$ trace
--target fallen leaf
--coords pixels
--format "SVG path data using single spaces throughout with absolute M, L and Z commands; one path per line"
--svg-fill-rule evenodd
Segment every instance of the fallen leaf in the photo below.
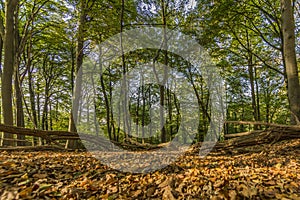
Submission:
M 176 199 L 173 195 L 171 190 L 172 190 L 170 186 L 168 186 L 164 188 L 164 190 L 162 198 L 164 200 L 176 200 Z
M 47 177 L 49 175 L 45 174 L 34 174 L 33 176 L 34 178 L 43 179 Z

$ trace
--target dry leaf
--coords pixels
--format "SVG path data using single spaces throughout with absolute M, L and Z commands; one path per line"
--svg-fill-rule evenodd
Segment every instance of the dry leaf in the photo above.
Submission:
M 45 174 L 34 174 L 33 176 L 34 178 L 43 179 L 47 177 L 49 175 Z
M 176 200 L 176 199 L 173 195 L 171 190 L 172 190 L 170 186 L 168 186 L 164 188 L 164 190 L 162 198 L 164 200 Z

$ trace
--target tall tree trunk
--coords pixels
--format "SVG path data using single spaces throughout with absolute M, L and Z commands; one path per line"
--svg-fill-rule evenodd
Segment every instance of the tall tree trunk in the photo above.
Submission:
M 145 127 L 143 127 L 147 124 L 145 124 L 146 108 L 146 94 L 145 87 L 144 83 L 145 83 L 143 74 L 141 74 L 141 78 L 142 78 L 141 82 L 142 86 L 141 85 L 142 89 L 142 141 L 143 145 L 145 142 L 145 138 L 144 140 L 145 134 Z M 137 110 L 139 111 L 140 91 L 139 94 L 138 103 Z M 149 117 L 151 117 L 150 115 Z M 138 118 L 139 120 L 139 117 Z
M 139 112 L 140 104 L 141 92 L 139 87 L 138 90 L 138 94 L 136 102 L 135 113 L 135 117 L 134 121 L 135 125 L 135 134 L 139 136 Z M 144 116 L 142 113 L 142 127 L 143 125 Z M 142 74 L 141 76 L 143 76 Z
M 17 53 L 19 50 L 19 35 L 18 31 L 19 27 L 18 26 L 18 22 L 19 6 L 17 6 L 17 9 L 15 13 L 15 46 L 14 48 L 16 57 L 15 60 L 15 68 L 16 66 L 15 75 L 15 82 L 14 80 L 15 88 L 16 108 L 16 125 L 19 127 L 25 127 L 24 115 L 23 104 L 23 95 L 21 90 L 22 86 L 22 82 L 21 77 L 19 72 L 20 72 L 19 66 L 20 62 L 20 58 L 21 56 Z M 17 133 L 17 140 L 18 138 L 17 146 L 25 146 L 25 135 L 18 135 Z
M 255 121 L 258 121 L 257 104 L 256 100 L 255 83 L 254 71 L 253 66 L 254 66 L 253 61 L 253 57 L 251 43 L 249 36 L 249 34 L 247 30 L 246 31 L 247 42 L 248 56 L 248 70 L 250 82 L 251 96 L 252 102 L 253 116 Z M 258 128 L 258 126 L 256 125 L 254 125 L 254 130 L 257 130 Z
M 4 29 L 3 17 L 0 16 L 0 37 L 1 35 L 0 40 L 0 73 L 1 83 L 2 81 L 3 72 L 2 67 L 3 67 L 2 64 L 2 57 L 3 53 L 4 41 L 3 41 L 5 36 Z M 2 121 L 2 105 L 0 105 L 0 123 L 4 123 Z M 0 141 L 0 146 L 2 146 L 2 139 L 4 136 L 1 132 Z
M 19 74 L 17 69 L 15 73 L 15 85 L 16 103 L 16 125 L 19 127 L 25 127 L 24 117 L 23 102 L 22 103 L 23 98 L 20 86 L 21 86 Z M 25 146 L 25 141 L 18 141 L 17 144 L 17 146 Z M 17 135 L 17 139 L 20 140 L 25 140 L 25 136 L 23 135 Z M 17 65 L 16 67 L 18 67 Z
M 96 135 L 99 136 L 100 130 L 99 124 L 97 118 L 97 112 L 96 97 L 97 95 L 95 86 L 93 76 L 90 78 L 92 78 L 93 92 L 93 106 L 94 110 L 93 117 L 93 122 L 95 126 Z M 109 111 L 110 110 L 106 111 L 109 112 Z
M 164 143 L 166 142 L 167 138 L 167 133 L 165 125 L 164 109 L 165 103 L 165 84 L 167 80 L 167 70 L 164 68 L 163 73 L 164 71 L 164 74 L 162 82 L 160 86 L 160 107 L 161 105 L 160 114 L 161 133 L 161 142 Z M 167 29 L 166 10 L 165 0 L 161 0 L 162 14 L 162 22 L 164 30 L 163 31 L 164 40 L 163 42 L 164 56 L 164 65 L 167 66 L 168 62 L 167 42 L 166 27 Z
M 32 115 L 32 122 L 35 129 L 37 129 L 38 126 L 37 113 L 35 101 L 35 96 L 33 82 L 32 71 L 33 69 L 31 67 L 31 59 L 28 59 L 28 60 L 27 64 L 29 68 L 28 71 L 28 86 L 30 102 L 30 106 Z M 33 146 L 36 145 L 38 138 L 34 137 L 33 136 L 32 144 Z
M 172 114 L 172 108 L 173 110 L 172 103 L 172 94 L 170 90 L 168 88 L 166 93 L 167 98 L 168 112 L 168 118 L 169 116 L 168 122 L 169 120 L 169 127 L 168 125 L 170 138 L 172 137 L 173 133 L 173 126 L 172 119 L 173 121 Z
M 4 124 L 9 125 L 13 125 L 13 116 L 12 93 L 12 81 L 14 69 L 14 49 L 15 39 L 14 28 L 15 24 L 14 15 L 15 10 L 18 4 L 18 0 L 6 0 L 5 16 L 5 25 L 6 23 L 4 42 L 4 64 L 2 78 L 2 92 L 1 90 L 2 97 L 2 102 L 3 112 Z M 13 146 L 14 142 L 11 140 L 4 140 L 7 139 L 12 139 L 13 135 L 9 133 L 4 133 L 3 137 L 2 146 Z
M 114 141 L 119 141 L 119 135 L 120 137 L 119 132 L 120 134 L 119 130 L 119 126 L 118 129 L 117 134 L 116 131 L 114 119 L 113 110 L 111 105 L 110 107 L 110 113 L 111 125 L 112 133 L 114 137 Z M 109 102 L 112 102 L 112 91 L 113 93 L 112 89 L 113 91 L 111 76 L 109 76 Z M 110 74 L 111 72 L 110 67 L 109 69 L 108 67 L 109 73 Z
M 292 124 L 296 124 L 300 117 L 300 89 L 298 71 L 296 58 L 295 45 L 295 22 L 293 13 L 292 0 L 281 0 L 282 27 L 283 37 L 283 48 L 285 64 L 286 73 L 288 86 L 288 96 L 290 108 L 292 114 L 291 121 Z
M 78 118 L 79 100 L 81 95 L 82 81 L 82 74 L 78 72 L 81 68 L 83 62 L 84 52 L 83 53 L 84 47 L 84 34 L 86 19 L 86 15 L 87 17 L 86 11 L 87 3 L 84 1 L 80 1 L 80 14 L 78 32 L 77 40 L 76 59 L 76 79 L 74 89 L 73 101 L 73 105 L 69 120 L 69 131 L 72 132 L 77 132 L 76 126 L 75 122 L 76 123 Z M 79 141 L 77 140 L 68 140 L 66 144 L 66 148 L 76 149 L 79 148 Z
M 123 112 L 124 116 L 123 121 L 124 125 L 124 129 L 125 137 L 126 139 L 130 134 L 131 128 L 129 123 L 129 119 L 128 104 L 128 85 L 126 77 L 127 69 L 125 61 L 125 56 L 123 50 L 123 36 L 121 33 L 120 37 L 122 64 L 122 68 L 123 78 L 122 82 L 123 88 L 124 101 L 122 103 L 121 108 Z M 125 4 L 125 0 L 121 0 L 121 6 L 120 25 L 120 31 L 122 34 L 124 27 L 124 20 Z
M 270 83 L 268 79 L 266 82 L 266 89 L 264 93 L 264 98 L 265 98 L 264 102 L 266 106 L 265 116 L 267 124 L 268 123 L 270 123 L 271 122 L 270 117 L 270 106 L 271 92 L 269 91 Z
M 260 106 L 260 100 L 259 89 L 257 74 L 257 70 L 258 69 L 254 68 L 254 77 L 255 81 L 256 93 L 256 100 L 257 116 L 257 121 L 261 121 L 261 117 Z M 260 126 L 259 127 L 260 129 Z
M 47 86 L 47 85 L 46 83 L 45 90 L 45 98 L 43 107 L 42 120 L 42 130 L 48 130 L 48 106 L 49 100 L 48 96 L 47 96 L 49 92 L 48 90 L 49 90 Z
M 112 137 L 111 120 L 110 114 L 111 114 L 110 110 L 111 110 L 110 106 L 110 102 L 108 98 L 104 81 L 103 71 L 102 66 L 102 60 L 99 60 L 100 66 L 100 74 L 101 74 L 100 78 L 101 90 L 103 94 L 104 100 L 106 111 L 107 130 L 108 132 L 109 138 L 111 141 Z M 100 54 L 99 59 L 101 59 L 102 53 L 102 49 L 100 49 L 99 54 Z
M 2 81 L 2 62 L 3 48 L 3 39 L 1 34 L 0 41 L 0 75 Z M 0 123 L 4 123 L 2 121 L 2 105 L 0 105 Z M 1 141 L 3 140 L 0 140 L 0 147 L 1 145 Z M 0 19 L 1 21 L 1 17 Z
M 0 76 L 2 79 L 2 62 L 3 48 L 3 44 L 4 42 L 1 36 L 0 39 Z
M 71 84 L 71 91 L 74 92 L 74 80 L 76 73 L 76 60 L 75 62 L 76 56 L 76 48 L 74 48 L 74 43 L 72 39 L 71 56 L 71 72 L 70 76 Z M 73 117 L 73 113 L 71 110 L 69 118 L 69 125 L 68 129 L 71 130 L 75 130 L 75 125 Z M 70 143 L 73 141 L 67 140 L 66 145 L 65 147 L 68 148 L 72 146 L 74 146 L 74 145 Z
M 52 105 L 50 101 L 49 103 L 49 124 L 51 132 L 53 129 L 53 118 Z
M 33 28 L 30 30 L 28 42 L 28 44 L 26 49 L 27 53 L 27 60 L 28 76 L 27 75 L 28 81 L 28 87 L 30 103 L 31 112 L 32 116 L 31 120 L 35 129 L 38 129 L 38 122 L 35 98 L 34 86 L 34 82 L 32 74 L 34 69 L 34 66 L 32 66 L 32 54 Z M 42 140 L 40 138 L 36 137 L 32 137 L 32 146 L 34 146 L 36 145 L 38 140 Z M 32 20 L 31 25 L 33 27 L 34 27 L 34 20 Z
M 148 100 L 149 114 L 150 118 L 152 116 L 152 112 L 150 111 L 152 111 L 151 106 L 152 108 L 152 103 L 151 99 L 152 101 L 151 96 L 152 98 L 151 91 L 152 88 L 149 84 L 148 88 L 149 87 L 147 96 Z M 150 135 L 152 136 L 153 130 L 151 123 L 151 122 L 150 120 L 149 131 L 149 135 Z M 149 139 L 151 140 L 148 142 L 152 143 L 154 137 L 151 137 Z
M 40 129 L 41 127 L 41 97 L 39 92 L 38 92 L 36 96 L 37 96 L 36 100 L 37 104 L 37 128 Z M 43 143 L 42 138 L 39 137 L 38 140 L 38 145 L 42 145 Z M 39 83 L 37 83 L 37 87 L 36 91 L 39 91 L 40 90 L 40 86 L 41 87 Z

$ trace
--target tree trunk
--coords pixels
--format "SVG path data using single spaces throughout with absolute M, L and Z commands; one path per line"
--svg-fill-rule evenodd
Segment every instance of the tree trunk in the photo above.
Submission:
M 72 132 L 77 132 L 76 126 L 75 122 L 76 123 L 78 118 L 79 100 L 81 95 L 82 81 L 82 74 L 78 72 L 81 68 L 83 62 L 84 52 L 83 53 L 84 47 L 84 33 L 87 13 L 86 15 L 86 3 L 82 0 L 80 3 L 80 16 L 79 23 L 77 40 L 76 59 L 76 79 L 74 88 L 73 101 L 73 105 L 69 120 L 69 131 Z M 66 144 L 66 148 L 76 149 L 79 148 L 79 142 L 76 140 L 68 140 Z
M 49 124 L 50 130 L 53 130 L 53 115 L 52 112 L 53 114 L 52 109 L 52 105 L 50 101 L 49 103 Z
M 136 102 L 134 121 L 136 127 L 135 134 L 139 136 L 139 113 L 141 93 L 140 88 L 138 88 L 138 94 Z M 143 125 L 144 116 L 142 113 L 142 127 Z M 142 86 L 143 88 L 143 85 Z
M 105 85 L 104 80 L 102 65 L 102 60 L 99 61 L 100 65 L 100 74 L 101 74 L 100 78 L 101 90 L 103 94 L 104 100 L 106 111 L 106 115 L 107 129 L 110 141 L 112 139 L 112 135 L 111 122 L 110 113 L 111 108 L 110 107 L 110 102 L 108 98 Z M 102 49 L 100 49 L 99 55 L 100 53 L 99 59 L 101 59 L 102 53 Z
M 16 125 L 19 127 L 25 127 L 24 116 L 23 104 L 22 99 L 23 99 L 21 89 L 20 76 L 19 78 L 18 68 L 15 73 L 15 85 L 16 103 Z M 26 145 L 24 141 L 18 141 L 17 144 L 17 146 L 24 146 Z M 25 136 L 23 135 L 17 135 L 17 139 L 20 140 L 25 140 Z M 17 65 L 16 67 L 18 67 Z
M 126 77 L 126 74 L 128 70 L 126 66 L 125 57 L 123 50 L 123 35 L 121 34 L 120 37 L 122 64 L 122 68 L 123 78 L 122 82 L 124 95 L 124 99 L 121 106 L 122 112 L 123 110 L 124 118 L 123 117 L 124 128 L 125 138 L 126 138 L 130 135 L 131 127 L 129 121 L 128 101 L 128 85 Z M 121 6 L 120 25 L 120 32 L 122 33 L 123 32 L 124 24 L 124 20 L 125 4 L 125 0 L 121 0 Z
M 256 90 L 256 100 L 257 116 L 257 121 L 260 121 L 261 120 L 260 103 L 259 87 L 257 79 L 258 75 L 257 77 L 257 70 L 258 69 L 254 68 L 254 75 Z
M 161 107 L 160 111 L 161 137 L 161 143 L 165 143 L 167 140 L 167 133 L 165 125 L 164 109 L 165 103 L 165 84 L 167 80 L 167 70 L 164 68 L 163 73 L 164 71 L 164 74 L 162 82 L 160 86 L 160 109 Z M 162 22 L 164 30 L 163 29 L 164 39 L 163 43 L 164 55 L 164 65 L 167 66 L 168 62 L 167 42 L 166 28 L 167 28 L 166 9 L 165 0 L 163 0 L 161 1 L 162 13 Z
M 172 94 L 170 90 L 168 88 L 167 91 L 167 95 L 166 93 L 167 98 L 168 112 L 169 122 L 168 126 L 170 138 L 170 140 L 173 134 L 173 127 L 172 129 L 173 125 L 172 120 L 173 120 L 172 115 L 172 108 L 173 110 L 172 103 Z
M 15 25 L 14 16 L 14 12 L 18 4 L 18 0 L 7 0 L 6 2 L 5 15 L 6 13 L 5 19 L 6 29 L 5 27 L 4 50 L 4 64 L 2 78 L 2 101 L 3 113 L 4 123 L 8 125 L 13 125 L 13 116 L 12 93 L 12 81 L 14 69 L 14 48 L 15 44 L 14 23 Z M 3 137 L 2 146 L 13 146 L 14 142 L 11 140 L 4 140 L 7 139 L 12 139 L 13 135 L 9 133 L 4 133 Z
M 119 135 L 120 137 L 119 132 L 120 134 L 119 129 L 119 128 L 118 126 L 118 130 L 116 134 L 116 129 L 114 120 L 114 116 L 112 106 L 110 106 L 110 113 L 111 125 L 112 133 L 114 137 L 114 141 L 117 141 L 118 143 L 119 139 Z M 109 76 L 109 102 L 112 102 L 112 94 L 113 90 L 111 76 Z M 110 67 L 109 69 L 108 67 L 109 73 L 111 73 Z
M 0 76 L 2 79 L 2 62 L 3 48 L 3 40 L 1 36 L 0 39 Z M 0 114 L 1 116 L 1 112 Z
M 28 73 L 28 85 L 30 100 L 30 105 L 32 116 L 32 122 L 35 129 L 39 128 L 38 127 L 38 122 L 36 106 L 35 101 L 35 96 L 33 82 L 32 71 L 33 69 L 31 67 L 31 59 L 28 59 L 27 65 L 29 66 Z M 38 140 L 38 138 L 33 138 L 32 143 L 33 146 L 35 146 Z
M 41 96 L 39 92 L 38 92 L 36 96 L 37 96 L 36 100 L 37 104 L 37 128 L 40 129 L 41 129 Z M 38 145 L 42 145 L 43 142 L 41 138 L 39 138 L 38 143 Z M 39 83 L 35 83 L 37 84 L 37 88 L 36 91 L 39 91 L 41 86 Z
M 49 101 L 47 96 L 46 96 L 48 92 L 47 90 L 49 89 L 45 88 L 45 97 L 43 109 L 42 118 L 42 130 L 48 130 L 48 105 Z
M 97 107 L 96 102 L 97 104 L 96 99 L 97 94 L 96 92 L 96 88 L 95 88 L 93 76 L 92 76 L 93 92 L 93 106 L 94 110 L 93 117 L 93 122 L 95 126 L 96 136 L 99 136 L 100 130 L 100 129 L 97 117 Z M 109 112 L 109 111 L 110 110 L 106 111 Z
M 144 140 L 145 134 L 145 127 L 143 127 L 147 124 L 145 124 L 146 108 L 146 94 L 144 82 L 144 78 L 143 74 L 141 74 L 141 78 L 142 78 L 141 82 L 142 86 L 141 85 L 142 89 L 142 144 L 146 143 L 145 142 L 145 138 Z M 137 109 L 139 112 L 139 103 L 140 99 L 138 98 L 138 105 Z M 139 97 L 140 97 L 140 91 L 139 93 Z M 151 117 L 150 115 L 149 118 Z M 138 118 L 139 120 L 139 117 Z
M 247 43 L 248 55 L 248 70 L 250 82 L 251 94 L 252 103 L 253 115 L 255 121 L 258 121 L 258 117 L 257 104 L 256 100 L 255 83 L 254 69 L 252 49 L 248 31 L 246 30 Z M 258 128 L 258 126 L 256 125 L 254 125 L 254 130 L 257 130 Z
M 19 10 L 19 6 L 17 6 L 17 10 L 15 13 L 15 46 L 14 48 L 15 52 L 14 54 L 16 55 L 15 62 L 16 69 L 15 72 L 15 82 L 14 80 L 15 88 L 16 108 L 16 125 L 20 127 L 25 127 L 24 115 L 23 104 L 23 95 L 21 90 L 22 86 L 22 82 L 21 77 L 19 72 L 20 72 L 19 66 L 20 64 L 20 57 L 19 53 L 17 53 L 19 50 L 19 45 L 18 20 Z M 18 146 L 24 146 L 26 145 L 25 141 L 25 137 L 26 136 L 17 134 L 17 140 L 18 138 L 17 145 Z
M 150 85 L 149 84 L 148 96 L 147 94 L 148 102 L 149 112 L 149 116 L 152 116 L 151 107 L 152 107 L 151 90 L 152 89 Z M 151 136 L 152 136 L 153 130 L 151 123 L 151 122 L 150 120 L 149 133 Z M 154 137 L 151 137 L 149 139 L 151 140 L 147 142 L 153 143 L 152 142 Z
M 3 42 L 4 44 L 3 39 L 1 34 L 0 41 L 0 72 L 1 82 L 2 80 L 2 62 L 3 48 Z M 0 105 L 0 123 L 4 123 L 2 121 L 2 105 Z M 1 141 L 3 140 L 0 140 L 0 147 L 1 145 Z
M 281 0 L 282 23 L 283 41 L 283 48 L 285 64 L 286 73 L 288 90 L 288 96 L 290 108 L 292 114 L 291 121 L 292 124 L 296 124 L 300 117 L 300 89 L 298 71 L 296 58 L 295 45 L 295 24 L 293 12 L 292 4 L 291 0 Z

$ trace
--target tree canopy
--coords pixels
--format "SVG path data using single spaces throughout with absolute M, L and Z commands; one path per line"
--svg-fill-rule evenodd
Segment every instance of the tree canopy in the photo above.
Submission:
M 127 79 L 126 110 L 122 120 L 114 104 L 115 87 L 125 75 L 143 63 L 150 63 L 154 66 L 160 63 L 166 65 L 175 70 L 187 80 L 197 98 L 199 116 L 189 116 L 198 120 L 198 127 L 194 141 L 202 141 L 210 127 L 211 117 L 211 91 L 201 72 L 193 70 L 192 65 L 179 56 L 164 50 L 164 46 L 168 48 L 168 32 L 162 32 L 165 38 L 160 49 L 142 49 L 124 54 L 104 68 L 109 60 L 102 60 L 104 72 L 100 67 L 99 77 L 93 80 L 93 96 L 87 113 L 79 100 L 85 94 L 76 92 L 86 87 L 87 82 L 81 82 L 80 68 L 86 64 L 86 58 L 93 55 L 95 47 L 122 32 L 138 28 L 152 27 L 178 31 L 192 38 L 207 51 L 213 63 L 219 70 L 224 83 L 226 98 L 226 121 L 259 121 L 268 123 L 297 124 L 300 114 L 298 66 L 299 62 L 299 2 L 262 0 L 239 1 L 226 0 L 218 1 L 203 1 L 199 2 L 191 0 L 183 1 L 168 0 L 156 1 L 96 1 L 92 0 L 76 1 L 33 0 L 27 1 L 9 0 L 1 3 L 0 31 L 1 35 L 0 47 L 1 59 L 1 123 L 44 130 L 68 130 L 76 133 L 75 124 L 85 117 L 92 124 L 98 124 L 92 134 L 97 135 L 101 132 L 111 140 L 121 141 L 128 137 L 130 130 L 135 131 L 138 136 L 150 132 L 153 137 L 145 138 L 133 138 L 139 142 L 156 144 L 171 141 L 180 128 L 181 114 L 179 99 L 168 87 L 182 87 L 172 82 L 165 86 L 146 84 L 141 79 L 138 89 L 131 88 Z M 229 134 L 267 128 L 263 125 L 225 124 L 220 139 Z M 164 106 L 159 111 L 161 130 L 153 130 L 146 124 L 151 124 L 151 113 L 157 104 Z M 21 136 L 17 138 L 8 132 L 3 135 L 2 145 L 16 145 L 17 140 L 26 140 Z M 121 51 L 128 43 L 121 34 Z M 33 137 L 33 144 L 46 142 Z M 169 71 L 163 70 L 161 73 L 166 75 Z M 103 56 L 106 50 L 102 48 Z M 80 144 L 67 144 L 72 146 Z M 19 145 L 25 145 L 22 141 Z

